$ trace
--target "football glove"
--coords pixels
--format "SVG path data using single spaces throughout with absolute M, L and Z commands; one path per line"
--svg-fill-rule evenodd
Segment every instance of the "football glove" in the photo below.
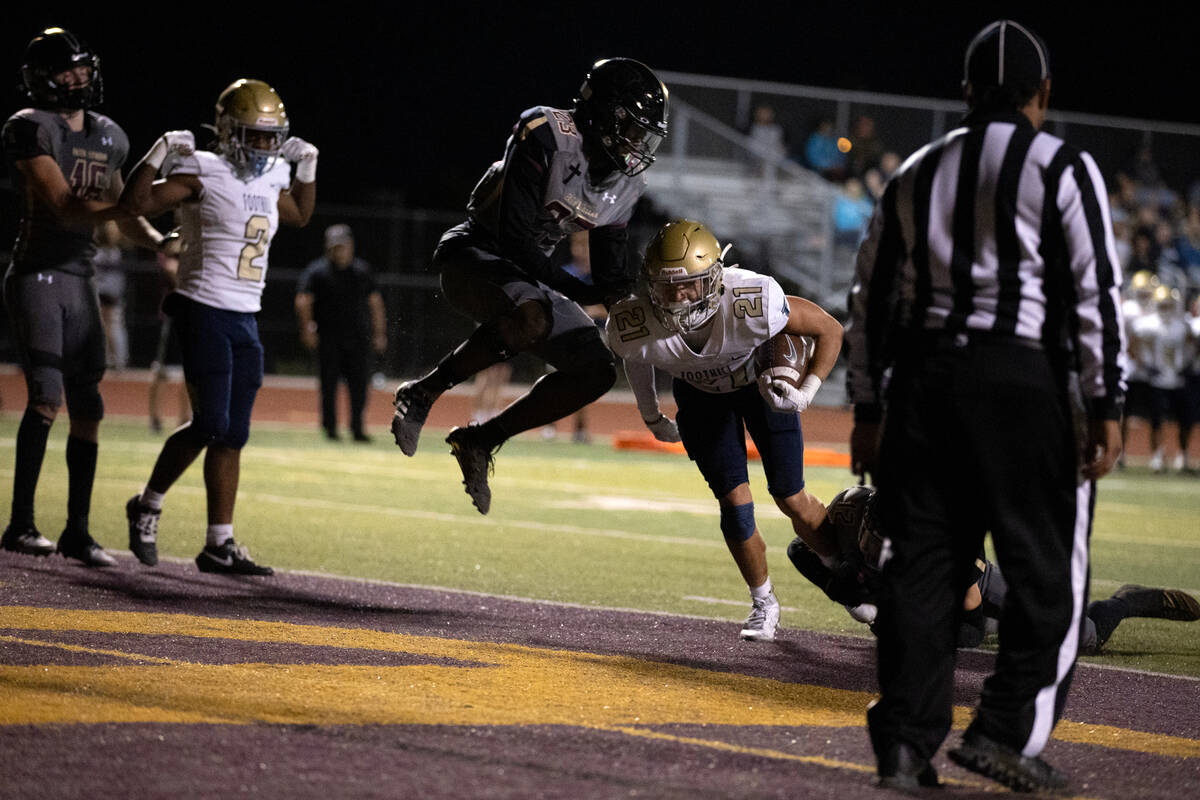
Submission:
M 658 441 L 673 443 L 682 441 L 676 423 L 671 419 L 660 413 L 658 419 L 650 421 L 643 420 L 647 427 Z
M 784 381 L 764 374 L 759 376 L 758 385 L 761 396 L 772 410 L 781 413 L 800 413 L 807 409 L 821 384 L 821 379 L 810 373 L 797 388 Z
M 285 160 L 296 165 L 296 179 L 301 182 L 308 183 L 315 181 L 317 162 L 319 151 L 317 147 L 297 137 L 290 137 L 283 144 L 280 151 Z

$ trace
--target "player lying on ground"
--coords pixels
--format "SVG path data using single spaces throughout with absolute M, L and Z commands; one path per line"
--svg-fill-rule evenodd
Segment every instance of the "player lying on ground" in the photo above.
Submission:
M 669 223 L 647 246 L 639 291 L 612 307 L 607 325 L 608 344 L 622 359 L 644 423 L 660 441 L 682 441 L 719 503 L 721 532 L 752 596 L 752 610 L 740 633 L 746 640 L 773 641 L 781 612 L 768 575 L 765 543 L 756 526 L 747 470 L 746 430 L 758 446 L 772 499 L 790 520 L 796 533 L 833 568 L 834 542 L 818 531 L 826 513 L 820 501 L 804 490 L 801 414 L 837 360 L 842 338 L 842 326 L 818 306 L 802 298 L 786 296 L 774 278 L 722 263 L 726 250 L 701 223 L 686 220 Z M 806 377 L 799 386 L 759 376 L 754 351 L 781 332 L 812 337 L 816 343 Z M 660 410 L 654 378 L 655 369 L 672 374 L 677 420 L 668 419 Z
M 875 489 L 866 485 L 842 490 L 829 504 L 827 512 L 839 550 L 844 556 L 841 569 L 829 569 L 799 536 L 789 545 L 788 556 L 799 572 L 836 602 L 847 604 L 874 604 L 879 564 L 888 550 L 871 510 Z M 1123 620 L 1134 617 L 1187 621 L 1200 620 L 1200 602 L 1184 591 L 1125 584 L 1107 599 L 1091 602 L 1081 623 L 1079 653 L 1090 656 L 1100 651 Z M 958 647 L 977 647 L 1000 617 L 1007 593 L 1007 585 L 999 566 L 981 557 L 976 561 L 976 570 L 965 594 L 958 638 Z

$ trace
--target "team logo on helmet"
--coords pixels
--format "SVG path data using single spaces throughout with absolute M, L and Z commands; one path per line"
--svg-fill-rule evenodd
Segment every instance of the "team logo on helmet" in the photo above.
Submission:
M 723 248 L 713 234 L 701 223 L 689 220 L 679 220 L 664 226 L 647 247 L 643 265 L 643 273 L 652 307 L 657 318 L 669 330 L 683 333 L 701 328 L 716 312 L 722 291 L 723 259 L 730 246 Z

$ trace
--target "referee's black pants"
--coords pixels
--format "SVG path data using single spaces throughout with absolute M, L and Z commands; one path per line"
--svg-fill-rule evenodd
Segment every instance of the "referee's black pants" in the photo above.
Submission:
M 985 534 L 991 532 L 998 561 L 1010 585 L 999 627 L 1000 646 L 994 672 L 985 682 L 973 729 L 1029 755 L 1039 754 L 1060 714 L 1073 672 L 1088 578 L 1088 551 L 1094 483 L 1078 483 L 1075 439 L 1063 381 L 1056 376 L 1044 351 L 1005 340 L 986 340 L 961 344 L 937 340 L 915 349 L 893 369 L 877 479 L 881 527 L 891 543 L 891 557 L 884 566 L 877 624 L 880 700 L 868 711 L 868 725 L 877 755 L 897 740 L 909 743 L 924 757 L 932 757 L 951 728 L 956 637 L 965 589 Z

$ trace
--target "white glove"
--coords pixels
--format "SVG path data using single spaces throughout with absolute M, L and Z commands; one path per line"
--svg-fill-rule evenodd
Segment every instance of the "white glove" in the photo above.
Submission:
M 679 442 L 681 439 L 676 423 L 671 419 L 661 414 L 656 420 L 651 421 L 643 420 L 647 427 L 652 433 L 657 440 L 664 442 Z
M 317 147 L 297 137 L 290 137 L 282 144 L 281 153 L 285 160 L 296 165 L 296 180 L 305 183 L 315 182 L 317 162 L 319 151 Z
M 144 161 L 156 170 L 160 169 L 166 159 L 169 155 L 188 156 L 195 152 L 195 144 L 193 132 L 187 130 L 167 131 L 156 141 L 147 154 Z
M 799 387 L 794 387 L 789 383 L 778 379 L 774 379 L 768 374 L 759 375 L 758 384 L 760 393 L 771 409 L 781 413 L 800 413 L 807 409 L 821 384 L 820 378 L 811 374 L 806 376 Z

